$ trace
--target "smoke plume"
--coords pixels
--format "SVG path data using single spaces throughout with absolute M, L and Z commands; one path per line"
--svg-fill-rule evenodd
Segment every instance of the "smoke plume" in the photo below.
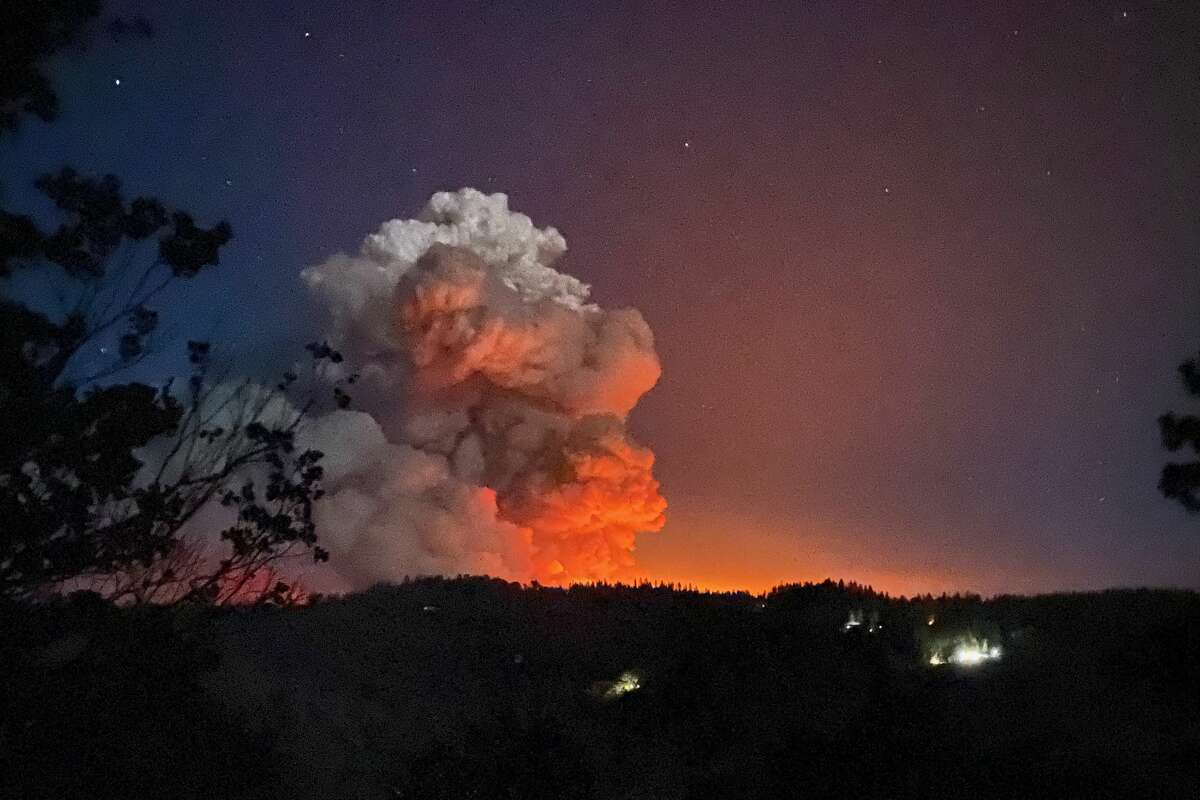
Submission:
M 354 411 L 335 412 L 314 422 L 309 443 L 325 452 L 327 494 L 317 513 L 323 543 L 333 552 L 332 566 L 355 587 L 405 574 L 473 572 L 552 583 L 620 577 L 632 567 L 636 534 L 661 529 L 666 503 L 652 474 L 653 452 L 631 440 L 625 417 L 661 375 L 650 329 L 636 309 L 605 310 L 588 301 L 589 286 L 551 266 L 566 251 L 565 239 L 553 228 L 537 229 L 527 216 L 509 210 L 506 195 L 465 190 L 435 194 L 417 220 L 391 220 L 366 238 L 357 256 L 337 255 L 301 275 L 327 315 L 330 341 L 359 373 Z

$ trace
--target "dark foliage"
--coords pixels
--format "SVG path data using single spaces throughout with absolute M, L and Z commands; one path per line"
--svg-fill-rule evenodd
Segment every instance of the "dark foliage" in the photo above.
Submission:
M 710 594 L 659 586 L 526 588 L 491 579 L 423 580 L 292 610 L 253 612 L 231 617 L 225 635 L 240 667 L 219 672 L 223 686 L 254 687 L 233 698 L 278 729 L 286 785 L 281 795 L 294 799 L 332 796 L 430 798 L 712 798 L 1192 797 L 1200 775 L 1200 597 L 1193 593 L 1145 590 L 989 600 L 965 596 L 896 600 L 859 586 L 830 583 L 784 587 L 766 596 Z M 1005 649 L 1003 659 L 972 668 L 928 665 L 929 647 L 965 635 L 985 636 Z M 627 670 L 640 676 L 640 688 L 615 698 L 599 691 Z M 843 630 L 852 610 L 878 621 L 876 626 Z
M 219 250 L 230 240 L 232 233 L 228 223 L 222 222 L 209 229 L 199 228 L 190 215 L 181 211 L 169 211 L 155 198 L 139 197 L 125 203 L 119 179 L 110 174 L 97 179 L 79 175 L 74 169 L 67 167 L 54 174 L 42 175 L 35 184 L 67 218 L 55 231 L 42 233 L 29 218 L 8 214 L 2 219 L 5 245 L 1 252 L 0 277 L 7 277 L 15 268 L 46 262 L 58 266 L 68 277 L 84 279 L 103 279 L 108 261 L 125 241 L 136 242 L 157 236 L 158 259 L 138 287 L 139 292 L 149 289 L 145 281 L 167 277 L 190 277 L 219 262 Z
M 0 263 L 0 276 L 17 269 L 38 270 L 49 280 L 56 269 L 77 282 L 78 303 L 59 320 L 17 301 L 0 298 L 0 513 L 6 522 L 0 530 L 0 594 L 18 594 L 91 572 L 105 572 L 133 563 L 149 564 L 173 547 L 171 526 L 160 524 L 184 510 L 156 491 L 134 489 L 133 480 L 142 463 L 134 453 L 157 437 L 176 433 L 187 409 L 166 391 L 137 383 L 101 386 L 92 382 L 140 359 L 159 316 L 145 304 L 177 276 L 188 276 L 217 263 L 217 249 L 229 239 L 228 224 L 201 231 L 181 211 L 169 216 L 160 201 L 143 197 L 126 204 L 115 176 L 94 180 L 67 169 L 38 180 L 38 186 L 64 214 L 65 219 L 54 231 L 42 232 L 28 219 L 6 215 L 16 239 L 0 239 L 7 259 Z M 117 250 L 156 236 L 161 257 L 151 261 L 126 296 L 117 301 L 118 285 L 104 294 L 110 261 Z M 117 361 L 96 375 L 73 376 L 71 367 L 81 350 L 111 331 L 119 331 Z
M 247 599 L 247 588 L 272 599 L 286 596 L 291 587 L 264 579 L 265 571 L 276 560 L 306 551 L 323 561 L 312 519 L 312 504 L 320 497 L 321 453 L 295 447 L 295 431 L 308 406 L 293 413 L 270 414 L 271 402 L 297 379 L 290 372 L 279 390 L 257 395 L 251 383 L 214 398 L 218 388 L 208 381 L 210 346 L 204 342 L 189 342 L 190 380 L 181 388 L 102 382 L 143 359 L 160 318 L 148 303 L 168 285 L 215 266 L 231 234 L 226 222 L 203 229 L 187 214 L 146 196 L 126 202 L 115 176 L 92 179 L 67 168 L 37 183 L 63 214 L 64 222 L 45 233 L 30 220 L 8 214 L 0 274 L 33 269 L 50 281 L 56 273 L 71 281 L 78 301 L 59 319 L 11 299 L 0 299 L 0 517 L 0 595 L 19 596 L 88 578 L 109 597 L 163 602 L 191 598 L 220 602 Z M 206 503 L 218 501 L 236 510 L 239 522 L 221 534 L 231 553 L 214 564 L 206 564 L 180 539 L 183 527 Z M 115 340 L 116 358 L 87 375 L 76 368 L 84 349 L 99 350 L 106 337 Z M 154 477 L 138 480 L 143 448 L 158 441 L 167 450 Z M 129 273 L 142 242 L 153 239 L 156 253 L 138 273 Z M 328 345 L 310 347 L 315 365 L 342 360 Z M 335 383 L 334 403 L 343 408 L 350 400 L 341 386 L 350 379 Z M 232 422 L 221 428 L 210 423 L 218 406 Z
M 767 595 L 711 594 L 660 586 L 521 587 L 492 579 L 422 580 L 301 607 L 216 610 L 202 606 L 117 608 L 93 596 L 34 606 L 0 605 L 6 678 L 0 693 L 0 797 L 73 797 L 480 798 L 653 798 L 657 800 L 970 797 L 1191 798 L 1200 775 L 1200 596 L 1191 592 L 1138 590 L 984 600 L 971 596 L 892 599 L 860 586 L 830 583 L 783 587 Z M 931 644 L 970 633 L 1003 644 L 1004 659 L 971 669 L 927 664 Z M 604 689 L 627 671 L 638 674 L 638 688 L 618 696 Z M 849 613 L 864 613 L 874 628 L 843 629 Z
M 18 129 L 22 116 L 31 115 L 46 121 L 53 121 L 58 115 L 58 97 L 44 70 L 47 58 L 77 43 L 86 25 L 100 13 L 101 0 L 5 0 L 0 6 L 0 134 Z
M 219 661 L 208 613 L 202 609 L 116 608 L 92 595 L 80 594 L 67 601 L 28 608 L 0 602 L 0 624 L 5 632 L 0 648 L 5 674 L 0 684 L 0 797 L 11 798 L 216 798 L 278 798 L 279 775 L 272 762 L 270 733 L 253 729 L 204 690 L 203 682 Z
M 1195 457 L 1200 456 L 1200 417 L 1191 414 L 1179 416 L 1169 411 L 1158 419 L 1164 447 L 1173 453 L 1190 451 L 1191 460 L 1165 464 L 1160 475 L 1159 490 L 1168 498 L 1178 502 L 1191 513 L 1200 512 L 1200 461 Z M 1179 371 L 1185 389 L 1191 397 L 1200 398 L 1200 367 L 1194 358 L 1181 364 Z
M 167 602 L 189 598 L 218 602 L 291 597 L 291 587 L 273 580 L 273 562 L 305 551 L 319 562 L 328 556 L 316 543 L 311 504 L 320 497 L 321 453 L 295 447 L 295 431 L 312 400 L 295 413 L 268 415 L 276 392 L 256 392 L 249 383 L 220 397 L 209 378 L 210 344 L 190 341 L 187 352 L 191 374 L 183 390 L 112 381 L 147 356 L 161 317 L 149 304 L 170 285 L 216 266 L 233 232 L 226 221 L 203 228 L 191 216 L 152 197 L 125 198 L 116 176 L 88 177 L 66 167 L 35 182 L 62 215 L 60 225 L 44 231 L 29 217 L 0 209 L 0 279 L 33 270 L 43 285 L 66 282 L 74 306 L 54 316 L 4 294 L 0 299 L 0 588 L 0 596 L 21 596 L 87 581 L 113 599 Z M 42 70 L 46 58 L 80 40 L 86 23 L 98 14 L 99 2 L 49 1 L 0 4 L 0 131 L 14 128 L 23 112 L 53 120 L 58 102 Z M 180 533 L 201 507 L 216 500 L 236 510 L 238 521 L 221 535 L 231 552 L 212 565 Z M 110 22 L 112 37 L 151 35 L 148 21 L 138 18 Z M 166 453 L 151 480 L 142 476 L 144 448 L 165 442 Z M 342 359 L 326 344 L 310 346 L 314 366 Z M 333 402 L 341 409 L 349 405 L 348 378 L 335 382 Z M 210 423 L 219 409 L 234 421 L 220 428 Z M 298 378 L 289 372 L 276 391 L 286 392 Z M 94 356 L 114 352 L 107 362 Z

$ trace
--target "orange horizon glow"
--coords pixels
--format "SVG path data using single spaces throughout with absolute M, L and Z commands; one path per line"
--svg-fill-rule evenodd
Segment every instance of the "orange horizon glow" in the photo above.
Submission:
M 625 582 L 649 581 L 689 586 L 708 591 L 746 591 L 759 595 L 781 585 L 831 580 L 857 583 L 892 596 L 906 596 L 972 593 L 988 596 L 1005 593 L 1039 593 L 1087 588 L 1069 575 L 1034 570 L 1014 557 L 999 563 L 976 563 L 965 555 L 925 553 L 915 548 L 887 547 L 866 543 L 890 540 L 877 534 L 873 539 L 854 525 L 832 522 L 731 519 L 719 514 L 688 513 L 680 508 L 661 533 L 638 536 L 635 554 L 637 565 Z

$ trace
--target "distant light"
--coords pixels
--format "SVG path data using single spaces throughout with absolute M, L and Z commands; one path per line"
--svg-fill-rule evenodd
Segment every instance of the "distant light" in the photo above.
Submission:
M 934 616 L 929 616 L 927 619 L 927 625 L 930 626 L 934 625 L 936 620 Z
M 685 148 L 690 148 L 690 141 L 686 140 L 682 143 Z
M 119 86 L 121 85 L 121 81 L 119 78 L 115 78 L 117 79 L 114 79 L 114 85 Z
M 311 32 L 305 31 L 304 33 L 304 37 L 306 38 L 310 38 L 311 36 Z
M 987 661 L 1000 659 L 1002 655 L 1001 648 L 997 646 L 988 646 L 987 642 L 970 638 L 958 642 L 948 656 L 943 655 L 943 651 L 934 651 L 927 662 L 932 666 L 938 666 L 948 663 L 968 667 L 975 666 Z
M 604 693 L 605 699 L 614 699 L 634 691 L 640 689 L 640 677 L 637 673 L 630 671 L 626 671 L 620 675 Z
M 974 665 L 982 662 L 988 657 L 987 653 L 971 648 L 960 646 L 952 653 L 950 659 L 951 663 L 966 665 Z

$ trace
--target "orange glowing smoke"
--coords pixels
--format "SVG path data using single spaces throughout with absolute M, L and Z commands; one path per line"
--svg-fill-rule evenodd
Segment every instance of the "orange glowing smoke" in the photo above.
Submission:
M 532 303 L 521 301 L 515 289 L 495 280 L 483 259 L 469 250 L 434 244 L 399 284 L 397 326 L 416 370 L 413 407 L 435 411 L 440 422 L 455 414 L 467 424 L 453 432 L 460 444 L 449 454 L 452 462 L 463 462 L 462 475 L 496 492 L 498 517 L 529 531 L 531 578 L 549 583 L 616 578 L 632 570 L 635 535 L 662 529 L 666 504 L 652 475 L 653 453 L 629 439 L 623 417 L 658 378 L 660 371 L 649 330 L 637 311 L 605 312 L 596 307 L 572 308 L 548 297 Z
M 605 309 L 589 301 L 589 286 L 553 267 L 567 243 L 553 227 L 537 228 L 527 216 L 510 210 L 506 196 L 466 190 L 436 193 L 417 219 L 388 221 L 366 239 L 358 255 L 337 255 L 304 272 L 304 279 L 329 313 L 329 339 L 363 375 L 355 390 L 355 410 L 328 416 L 313 433 L 313 445 L 326 454 L 328 496 L 319 509 L 323 540 L 333 552 L 332 564 L 355 586 L 412 574 L 481 572 L 511 579 L 560 583 L 631 577 L 636 535 L 663 528 L 666 503 L 652 474 L 654 455 L 629 437 L 625 418 L 662 372 L 649 327 L 636 309 Z
M 607 579 L 623 576 L 636 565 L 632 556 L 636 534 L 659 531 L 665 523 L 666 502 L 659 492 L 659 482 L 652 477 L 653 453 L 629 440 L 616 418 L 595 416 L 585 418 L 562 449 L 561 460 L 552 471 L 532 473 L 499 498 L 502 516 L 532 531 L 535 578 L 543 582 L 560 582 L 583 579 Z

